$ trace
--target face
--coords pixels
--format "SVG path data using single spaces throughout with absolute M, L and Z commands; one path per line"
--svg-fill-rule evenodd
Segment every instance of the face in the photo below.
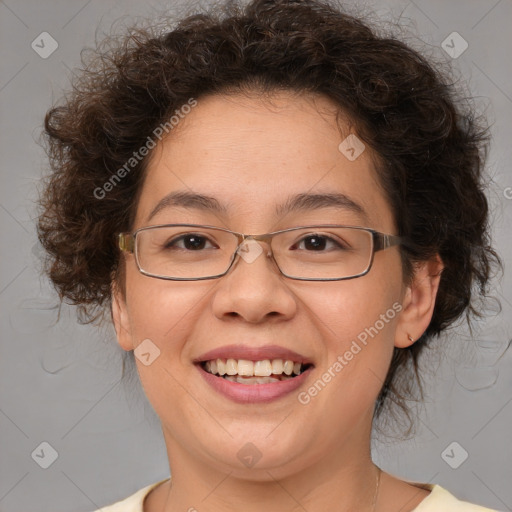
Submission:
M 251 263 L 239 257 L 227 275 L 219 279 L 199 281 L 167 281 L 141 275 L 132 254 L 126 254 L 126 294 L 116 293 L 113 309 L 118 341 L 125 350 L 133 350 L 146 339 L 161 352 L 148 366 L 135 358 L 144 390 L 161 421 L 172 467 L 190 459 L 202 466 L 246 476 L 250 473 L 240 455 L 249 452 L 261 457 L 249 478 L 260 478 L 270 468 L 276 477 L 288 475 L 326 460 L 350 456 L 368 445 L 373 408 L 389 366 L 394 346 L 408 346 L 407 331 L 417 339 L 429 322 L 436 286 L 433 280 L 425 293 L 404 285 L 398 247 L 376 252 L 370 273 L 352 280 L 326 282 L 298 281 L 281 275 L 265 251 Z M 388 234 L 397 234 L 389 203 L 379 185 L 371 152 L 368 147 L 353 161 L 337 148 L 349 133 L 348 125 L 337 126 L 334 105 L 326 98 L 278 93 L 270 105 L 259 98 L 211 96 L 202 99 L 152 153 L 137 209 L 134 230 L 144 226 L 172 223 L 209 224 L 248 234 L 261 234 L 302 225 L 339 224 L 368 227 Z M 218 391 L 207 382 L 195 362 L 204 353 L 225 346 L 241 345 L 257 349 L 271 344 L 297 353 L 313 363 L 298 388 L 270 401 L 241 403 Z M 361 212 L 342 206 L 328 206 L 276 215 L 275 209 L 296 194 L 342 193 L 360 206 Z M 215 197 L 224 212 L 168 205 L 149 215 L 167 194 L 180 191 Z

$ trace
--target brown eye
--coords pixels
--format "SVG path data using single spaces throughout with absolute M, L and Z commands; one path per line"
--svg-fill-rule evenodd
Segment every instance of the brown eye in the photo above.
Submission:
M 294 247 L 298 247 L 300 249 L 305 249 L 306 251 L 317 252 L 326 252 L 325 249 L 331 247 L 331 250 L 343 250 L 348 248 L 330 237 L 316 234 L 312 234 L 305 237 L 303 237 L 299 243 L 294 245 Z
M 167 242 L 164 247 L 167 249 L 175 248 L 188 250 L 193 251 L 204 249 L 206 244 L 209 243 L 211 244 L 207 238 L 200 235 L 191 233 L 173 239 Z M 183 244 L 180 246 L 177 244 L 183 241 Z

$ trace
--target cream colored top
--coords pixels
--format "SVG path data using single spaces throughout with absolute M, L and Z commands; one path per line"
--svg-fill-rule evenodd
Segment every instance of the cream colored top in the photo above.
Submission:
M 414 512 L 498 512 L 498 511 L 459 500 L 446 490 L 437 484 L 424 484 L 408 481 L 409 483 L 420 486 L 425 489 L 432 491 L 414 510 Z M 123 500 L 97 510 L 96 512 L 143 512 L 143 503 L 145 498 L 149 492 L 160 484 L 168 480 L 168 478 L 159 482 L 151 484 L 141 489 L 132 495 Z

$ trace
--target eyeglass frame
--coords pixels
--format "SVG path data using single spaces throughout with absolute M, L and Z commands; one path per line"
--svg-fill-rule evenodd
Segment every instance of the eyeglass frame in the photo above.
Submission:
M 193 281 L 215 279 L 225 276 L 229 272 L 237 258 L 241 245 L 247 240 L 262 241 L 269 245 L 270 251 L 266 255 L 271 257 L 281 274 L 289 279 L 307 281 L 336 281 L 347 280 L 361 277 L 369 273 L 373 264 L 375 252 L 387 249 L 391 247 L 403 245 L 405 239 L 401 236 L 383 233 L 371 228 L 348 225 L 328 224 L 300 226 L 258 235 L 248 235 L 217 226 L 178 223 L 180 224 L 162 224 L 142 227 L 132 232 L 118 232 L 118 247 L 123 252 L 134 254 L 137 267 L 140 273 L 146 276 L 164 280 L 183 281 Z M 366 270 L 353 276 L 337 278 L 302 278 L 290 276 L 284 273 L 275 259 L 271 244 L 272 238 L 281 233 L 308 228 L 328 228 L 345 228 L 361 230 L 368 232 L 372 235 L 372 249 L 369 263 Z M 180 226 L 214 229 L 230 233 L 236 236 L 239 244 L 231 257 L 231 261 L 227 269 L 224 273 L 211 276 L 195 278 L 185 278 L 171 277 L 153 274 L 146 271 L 140 265 L 137 249 L 136 237 L 139 232 L 152 229 L 166 227 L 177 227 Z

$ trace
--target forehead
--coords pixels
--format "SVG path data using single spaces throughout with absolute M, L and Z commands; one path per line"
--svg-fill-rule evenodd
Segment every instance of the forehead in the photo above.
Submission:
M 324 213 L 343 212 L 348 222 L 390 231 L 394 225 L 389 206 L 378 182 L 373 155 L 367 146 L 355 160 L 345 149 L 355 143 L 350 125 L 342 119 L 336 120 L 336 106 L 328 99 L 321 96 L 307 96 L 282 92 L 274 95 L 271 100 L 256 97 L 214 95 L 199 99 L 197 104 L 157 146 L 151 154 L 137 211 L 136 223 L 138 228 L 152 218 L 172 222 L 170 215 L 182 215 L 187 206 L 186 199 L 179 204 L 175 201 L 165 201 L 168 196 L 188 196 L 190 208 L 207 214 L 209 206 L 203 207 L 191 197 L 195 194 L 214 198 L 218 204 L 209 203 L 213 215 L 239 225 L 229 224 L 232 229 L 247 229 L 272 223 L 289 211 L 290 203 L 297 196 L 303 196 L 302 206 L 307 205 L 307 196 L 337 195 L 346 208 L 330 199 L 309 202 L 312 210 L 319 211 L 318 206 L 323 201 Z

